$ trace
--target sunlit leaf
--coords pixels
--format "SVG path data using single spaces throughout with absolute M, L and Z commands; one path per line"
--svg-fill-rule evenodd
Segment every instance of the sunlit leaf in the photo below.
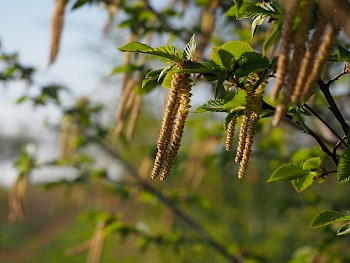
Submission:
M 347 149 L 340 157 L 338 167 L 338 173 L 337 171 L 338 179 L 338 183 L 342 183 L 349 182 L 350 180 L 350 149 Z
M 340 235 L 338 236 L 348 234 L 350 233 L 350 223 L 345 223 L 347 224 L 343 224 L 339 229 L 338 227 L 337 234 L 338 235 Z
M 292 180 L 306 176 L 310 172 L 303 170 L 302 164 L 300 164 L 289 163 L 281 166 L 275 170 L 269 178 L 267 182 L 285 181 L 289 181 Z
M 317 215 L 311 223 L 309 227 L 316 228 L 324 226 L 337 222 L 347 221 L 350 220 L 350 215 L 344 215 L 341 213 L 336 211 L 330 210 L 326 210 Z
M 308 174 L 302 177 L 292 180 L 292 184 L 294 188 L 295 188 L 297 192 L 301 192 L 303 191 L 313 184 L 314 180 L 314 177 L 318 175 L 317 174 L 316 172 L 309 172 Z
M 224 100 L 222 99 L 218 99 L 214 100 L 211 100 L 204 104 L 198 108 L 197 108 L 195 112 L 209 112 L 207 111 L 214 112 L 224 112 L 228 111 L 224 108 Z

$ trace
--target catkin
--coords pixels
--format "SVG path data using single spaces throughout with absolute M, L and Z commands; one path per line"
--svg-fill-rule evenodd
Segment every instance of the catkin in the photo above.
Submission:
M 300 98 L 303 91 L 304 90 L 308 90 L 308 88 L 305 84 L 306 81 L 312 70 L 312 65 L 314 62 L 315 57 L 321 42 L 322 35 L 324 34 L 326 21 L 325 17 L 321 15 L 318 20 L 315 30 L 311 38 L 309 45 L 309 47 L 302 61 L 302 62 L 296 85 L 294 90 L 294 94 L 292 96 L 292 102 L 296 102 L 301 99 Z
M 60 41 L 62 31 L 64 20 L 64 13 L 66 4 L 66 0 L 56 0 L 56 1 L 51 21 L 51 43 L 49 59 L 49 65 L 52 65 L 55 61 L 57 57 L 59 51 Z
M 229 123 L 227 127 L 226 137 L 225 146 L 226 151 L 230 151 L 232 146 L 232 142 L 234 138 L 235 126 L 237 122 L 238 116 L 237 114 Z
M 244 151 L 247 134 L 250 118 L 252 112 L 253 94 L 253 89 L 255 84 L 258 79 L 257 74 L 253 74 L 249 76 L 246 86 L 246 105 L 240 129 L 238 143 L 235 160 L 238 164 L 240 162 L 243 156 L 243 151 Z
M 314 84 L 316 80 L 319 76 L 330 53 L 339 32 L 339 28 L 335 27 L 334 25 L 328 24 L 323 41 L 320 47 L 319 46 L 319 51 L 315 60 L 312 71 L 307 80 L 305 86 L 306 87 L 303 92 L 302 95 L 302 99 L 305 100 L 309 95 Z
M 160 174 L 166 155 L 171 139 L 171 135 L 173 128 L 176 115 L 180 102 L 179 91 L 181 87 L 181 82 L 184 75 L 179 74 L 175 73 L 173 77 L 171 85 L 171 89 L 169 95 L 164 113 L 160 132 L 158 137 L 157 146 L 157 152 L 151 176 L 153 180 L 155 178 Z
M 293 33 L 292 31 L 294 22 L 298 9 L 300 0 L 293 0 L 290 4 L 289 10 L 287 12 L 282 33 L 281 42 L 281 47 L 278 60 L 276 76 L 276 80 L 274 86 L 271 96 L 271 100 L 276 100 L 281 89 L 284 83 L 285 77 L 288 70 L 290 45 L 293 41 Z
M 172 137 L 170 148 L 168 150 L 166 158 L 166 162 L 160 179 L 165 180 L 170 173 L 172 167 L 175 161 L 180 145 L 183 133 L 186 120 L 189 113 L 190 103 L 190 98 L 192 94 L 190 92 L 191 87 L 190 83 L 191 81 L 188 74 L 187 76 L 184 73 L 180 88 L 180 105 L 178 110 L 178 114 Z
M 246 136 L 244 144 L 244 147 L 242 151 L 242 156 L 239 163 L 240 163 L 240 167 L 238 173 L 238 177 L 241 179 L 246 175 L 248 164 L 249 159 L 253 142 L 253 140 L 256 130 L 262 109 L 262 102 L 264 91 L 264 89 L 267 83 L 266 81 L 263 81 L 258 87 L 255 91 L 252 97 L 252 102 L 251 109 L 250 120 L 246 129 Z

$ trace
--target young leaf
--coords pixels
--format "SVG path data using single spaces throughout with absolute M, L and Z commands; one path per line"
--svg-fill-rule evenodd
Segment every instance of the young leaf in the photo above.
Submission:
M 343 224 L 339 229 L 338 227 L 337 234 L 338 236 L 348 234 L 350 233 L 350 223 L 345 223 L 347 224 Z
M 214 100 L 211 100 L 204 104 L 198 108 L 197 108 L 195 112 L 205 112 L 209 111 L 214 112 L 224 112 L 228 111 L 224 108 L 224 100 L 222 99 L 218 99 Z
M 175 70 L 172 69 L 168 71 L 164 78 L 163 83 L 162 81 L 162 86 L 166 88 L 171 88 L 171 84 Z
M 251 30 L 251 38 L 253 39 L 254 36 L 256 32 L 258 27 L 264 22 L 267 17 L 268 19 L 268 16 L 263 14 L 259 14 L 254 20 L 252 23 Z
M 303 163 L 303 168 L 304 170 L 315 171 L 319 171 L 321 167 L 321 158 L 319 157 L 313 157 L 315 158 L 311 158 L 307 160 Z
M 292 180 L 306 176 L 310 172 L 303 170 L 302 164 L 289 163 L 281 166 L 275 170 L 269 178 L 267 182 L 285 181 L 289 181 Z
M 223 106 L 227 111 L 232 112 L 240 110 L 243 110 L 245 107 L 246 101 L 245 99 L 246 93 L 244 90 L 241 90 L 237 91 L 234 97 L 230 100 L 226 102 L 225 103 Z
M 149 46 L 145 44 L 138 42 L 131 42 L 119 48 L 120 51 L 125 52 L 136 52 L 155 55 L 161 57 L 169 59 L 173 61 L 178 62 L 182 61 L 184 58 L 183 53 L 175 47 L 173 46 L 163 46 L 156 48 L 152 48 Z
M 330 210 L 326 210 L 317 215 L 316 218 L 314 218 L 309 227 L 316 228 L 324 226 L 337 222 L 347 221 L 350 220 L 350 215 L 344 215 L 341 213 L 336 211 Z
M 218 67 L 225 70 L 226 69 L 230 69 L 232 64 L 233 64 L 233 60 L 232 62 L 233 57 L 231 54 L 224 50 L 218 47 L 214 46 L 212 50 L 212 52 L 210 56 L 210 60 L 215 63 Z
M 251 46 L 247 43 L 242 41 L 237 40 L 233 40 L 225 43 L 221 46 L 221 49 L 226 51 L 231 54 L 236 59 L 240 58 L 242 54 L 246 53 L 247 52 L 254 52 L 254 51 Z
M 337 171 L 338 179 L 338 183 L 342 183 L 349 182 L 350 180 L 350 149 L 347 149 L 340 157 L 338 168 L 338 173 Z
M 163 81 L 164 77 L 159 79 L 160 73 L 161 73 L 163 69 L 159 69 L 157 70 L 151 71 L 146 74 L 142 82 L 141 88 L 143 92 L 147 92 L 146 93 L 150 91 L 155 87 L 158 85 L 160 85 L 160 82 Z
M 345 61 L 349 62 L 350 60 L 350 52 L 345 48 L 339 44 L 336 45 L 338 58 L 339 63 L 341 61 Z
M 254 18 L 260 15 L 260 14 L 271 15 L 275 15 L 275 12 L 271 10 L 268 10 L 251 3 L 243 3 L 243 4 L 240 8 L 237 15 L 233 10 L 230 9 L 225 15 L 228 16 L 238 16 L 235 18 L 239 19 Z
M 310 186 L 311 186 L 314 181 L 314 177 L 317 176 L 317 173 L 313 172 L 309 172 L 308 174 L 302 177 L 292 180 L 292 184 L 296 191 L 300 193 L 301 192 L 308 188 Z
M 235 71 L 236 76 L 238 77 L 242 77 L 246 76 L 250 73 L 260 69 L 262 70 L 267 69 L 270 67 L 270 63 L 267 57 L 264 56 L 264 58 L 261 54 L 254 52 L 245 52 L 247 53 L 243 53 L 240 60 L 240 64 L 239 68 Z
M 193 34 L 190 40 L 184 49 L 183 54 L 183 55 L 187 60 L 192 61 L 194 60 L 194 56 L 196 48 L 195 34 Z

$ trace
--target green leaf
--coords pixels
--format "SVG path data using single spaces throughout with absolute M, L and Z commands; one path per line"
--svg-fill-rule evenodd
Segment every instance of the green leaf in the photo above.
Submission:
M 131 42 L 119 48 L 120 51 L 125 52 L 136 52 L 155 55 L 161 57 L 169 59 L 173 61 L 178 62 L 182 61 L 184 58 L 183 53 L 175 47 L 173 46 L 163 46 L 156 48 L 152 48 L 149 46 L 145 44 L 138 42 Z
M 237 14 L 237 20 L 238 19 L 254 18 L 262 14 L 274 16 L 273 15 L 277 14 L 274 11 L 265 9 L 261 7 L 251 3 L 243 3 Z M 229 10 L 231 12 L 227 12 L 226 15 L 227 16 L 235 16 L 236 14 L 233 14 L 233 12 Z
M 263 46 L 262 48 L 264 56 L 273 43 L 275 43 L 279 36 L 281 32 L 282 26 L 283 24 L 280 22 L 276 22 L 272 31 L 268 37 L 264 40 Z
M 159 76 L 163 69 L 159 69 L 157 70 L 151 71 L 146 74 L 142 82 L 141 89 L 145 91 L 143 92 L 148 92 L 152 90 L 152 89 L 158 85 L 160 85 L 160 82 L 158 82 L 163 80 L 163 78 L 158 81 Z
M 214 112 L 224 112 L 228 111 L 224 108 L 224 100 L 222 99 L 218 99 L 214 100 L 211 100 L 204 104 L 198 108 L 197 108 L 195 112 L 199 113 L 202 112 L 209 112 L 207 111 Z
M 168 71 L 163 80 L 162 85 L 163 87 L 167 88 L 171 88 L 171 84 L 175 71 L 176 70 L 172 69 Z
M 140 70 L 142 70 L 144 66 L 143 65 L 139 66 L 133 65 L 122 65 L 124 66 L 115 67 L 112 71 L 111 75 L 117 74 L 120 73 L 124 73 L 124 72 L 128 73 Z
M 350 149 L 348 149 L 340 156 L 339 163 L 337 173 L 338 179 L 338 183 L 342 183 L 349 182 L 350 180 Z
M 275 170 L 269 178 L 267 182 L 286 181 L 294 180 L 295 179 L 308 175 L 309 172 L 304 170 L 302 164 L 289 163 L 281 166 Z
M 245 96 L 246 98 L 246 93 L 245 91 L 240 89 L 236 92 L 234 97 L 230 100 L 226 102 L 225 103 L 223 107 L 228 111 L 231 112 L 242 110 L 245 108 L 246 101 Z
M 315 158 L 311 158 L 307 160 L 303 163 L 303 168 L 304 170 L 315 171 L 319 171 L 321 167 L 321 158 L 319 157 L 313 157 Z
M 350 220 L 350 215 L 344 215 L 341 213 L 336 211 L 330 210 L 326 210 L 317 215 L 313 220 L 310 225 L 310 227 L 315 228 L 321 227 L 324 226 L 337 222 L 347 221 Z
M 233 57 L 230 53 L 226 51 L 221 48 L 217 47 L 214 46 L 211 53 L 210 60 L 213 62 L 222 69 L 230 69 L 233 64 Z
M 294 188 L 295 188 L 297 192 L 301 192 L 303 191 L 313 184 L 315 176 L 317 176 L 317 173 L 315 172 L 311 172 L 306 175 L 302 177 L 292 180 L 292 184 Z
M 341 61 L 345 61 L 349 62 L 350 60 L 350 51 L 349 51 L 345 48 L 339 44 L 336 45 L 338 58 L 339 63 Z
M 348 234 L 350 233 L 350 223 L 345 223 L 347 224 L 343 224 L 339 229 L 338 227 L 337 234 L 338 236 Z
M 184 74 L 194 74 L 198 73 L 202 74 L 211 73 L 216 73 L 218 69 L 217 68 L 216 64 L 209 62 L 193 62 L 189 63 L 186 63 L 184 68 L 182 69 L 178 69 L 175 71 Z
M 234 40 L 224 43 L 221 47 L 221 49 L 226 51 L 229 53 L 236 59 L 240 58 L 242 55 L 243 54 L 247 52 L 254 52 L 254 51 L 251 46 L 247 43 L 239 40 Z
M 195 34 L 193 34 L 190 40 L 184 49 L 183 54 L 183 55 L 187 60 L 192 61 L 194 60 L 194 56 L 196 48 L 196 45 Z
M 268 16 L 263 14 L 259 14 L 254 20 L 252 23 L 251 30 L 251 38 L 253 38 L 256 32 L 258 27 L 264 22 L 267 17 L 268 19 Z
M 264 70 L 262 69 L 266 69 L 270 67 L 270 63 L 267 57 L 264 56 L 264 58 L 261 54 L 254 52 L 247 52 L 243 54 L 242 54 L 239 67 L 235 72 L 236 76 L 239 77 L 243 77 L 248 75 L 248 74 L 253 72 L 259 69 Z
M 91 3 L 91 0 L 77 0 L 74 4 L 72 8 L 72 10 L 78 9 L 80 7 L 86 4 Z

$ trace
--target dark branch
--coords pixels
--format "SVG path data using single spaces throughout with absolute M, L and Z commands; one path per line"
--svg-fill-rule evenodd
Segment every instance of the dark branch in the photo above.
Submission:
M 197 221 L 187 214 L 182 210 L 170 199 L 164 195 L 146 181 L 142 179 L 137 171 L 134 167 L 121 157 L 119 153 L 106 144 L 101 140 L 98 139 L 93 136 L 89 136 L 85 134 L 86 138 L 96 144 L 107 153 L 114 158 L 120 162 L 128 172 L 137 182 L 142 188 L 156 196 L 160 202 L 161 202 L 170 209 L 171 209 L 174 214 L 189 226 L 210 246 L 214 249 L 225 258 L 234 263 L 240 263 L 244 261 L 237 256 L 229 254 L 227 250 L 210 235 Z
M 317 82 L 328 103 L 330 108 L 330 109 L 340 124 L 343 130 L 346 135 L 348 134 L 349 126 L 342 115 L 330 92 L 328 83 L 332 83 L 332 81 L 331 81 L 327 83 L 328 84 L 324 83 L 320 78 Z

